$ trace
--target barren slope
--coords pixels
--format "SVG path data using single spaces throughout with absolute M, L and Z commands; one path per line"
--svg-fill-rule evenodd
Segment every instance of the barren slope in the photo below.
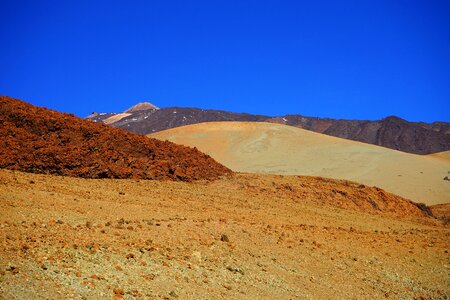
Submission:
M 230 174 L 229 170 L 198 150 L 152 139 L 130 133 L 123 130 L 85 120 L 80 119 L 72 115 L 37 107 L 13 98 L 0 96 L 0 168 L 5 168 L 36 173 L 46 173 L 91 178 L 127 178 L 189 180 L 202 179 L 213 179 L 226 174 Z
M 430 218 L 423 216 L 421 210 L 409 202 L 383 191 L 347 182 L 308 177 L 240 174 L 230 178 L 192 183 L 166 181 L 87 179 L 34 174 L 0 169 L 0 299 L 112 299 L 176 299 L 447 299 L 450 295 L 448 285 L 448 243 L 449 229 Z
M 445 152 L 440 152 L 432 154 L 429 155 L 429 156 L 442 159 L 445 160 L 450 161 L 450 151 L 443 151 Z M 450 178 L 450 175 L 449 176 Z
M 104 122 L 118 128 L 122 128 L 128 131 L 141 134 L 148 134 L 176 127 L 205 122 L 237 121 L 246 122 L 272 122 L 301 128 L 328 135 L 381 146 L 414 154 L 427 154 L 450 150 L 450 123 L 442 122 L 425 123 L 421 122 L 410 122 L 395 116 L 386 117 L 380 120 L 351 120 L 311 117 L 296 114 L 272 117 L 268 116 L 229 112 L 216 110 L 192 108 L 171 107 L 159 109 L 155 109 L 151 106 L 144 106 L 142 110 L 134 111 L 128 116 L 121 113 L 117 114 L 97 114 L 86 117 L 96 122 Z M 112 115 L 116 115 L 118 117 L 108 118 Z M 131 111 L 126 109 L 125 113 Z
M 378 186 L 391 192 L 418 202 L 429 204 L 445 203 L 450 202 L 450 182 L 442 179 L 450 172 L 450 162 L 429 156 L 414 155 L 380 147 L 333 137 L 279 124 L 240 122 L 217 122 L 198 124 L 176 128 L 156 133 L 149 136 L 163 140 L 167 140 L 180 144 L 196 147 L 200 150 L 210 155 L 218 161 L 236 171 L 284 174 L 311 175 L 352 180 L 373 186 Z

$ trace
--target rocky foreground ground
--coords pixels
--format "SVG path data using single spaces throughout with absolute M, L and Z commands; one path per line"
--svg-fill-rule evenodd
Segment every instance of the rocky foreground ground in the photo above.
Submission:
M 136 180 L 86 179 L 30 174 L 0 169 L 0 298 L 9 299 L 290 299 L 449 299 L 449 228 L 409 202 L 380 190 L 348 182 L 308 177 L 239 174 L 214 181 L 185 182 Z M 389 206 L 390 201 L 397 201 L 397 205 Z

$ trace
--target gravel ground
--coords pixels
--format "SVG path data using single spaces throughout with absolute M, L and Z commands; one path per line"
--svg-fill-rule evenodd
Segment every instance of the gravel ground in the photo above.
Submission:
M 384 201 L 398 201 L 399 210 L 387 205 L 376 210 L 365 205 L 360 192 L 352 193 L 352 189 L 363 188 L 370 194 L 372 189 L 347 182 L 306 177 L 240 174 L 212 182 L 185 183 L 181 182 L 133 180 L 94 180 L 30 174 L 0 169 L 0 299 L 305 299 L 449 299 L 449 228 L 432 218 L 421 215 L 410 202 L 386 193 Z

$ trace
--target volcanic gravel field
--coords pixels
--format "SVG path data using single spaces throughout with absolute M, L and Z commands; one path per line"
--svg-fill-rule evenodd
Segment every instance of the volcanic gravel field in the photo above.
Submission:
M 0 169 L 0 299 L 306 299 L 449 299 L 449 229 L 439 221 L 427 215 L 427 209 L 376 188 L 350 182 L 311 177 L 241 174 L 212 181 L 181 182 L 140 180 L 88 179 L 24 173 Z

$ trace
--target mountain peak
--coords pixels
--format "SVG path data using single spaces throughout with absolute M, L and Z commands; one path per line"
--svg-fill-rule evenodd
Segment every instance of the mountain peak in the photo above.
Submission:
M 159 108 L 152 104 L 148 102 L 141 102 L 131 107 L 124 111 L 124 113 L 130 113 L 132 112 L 146 110 L 151 109 L 155 109 L 155 110 L 159 109 Z
M 382 119 L 382 121 L 400 121 L 405 122 L 407 121 L 397 116 L 391 115 L 392 116 L 388 116 Z

